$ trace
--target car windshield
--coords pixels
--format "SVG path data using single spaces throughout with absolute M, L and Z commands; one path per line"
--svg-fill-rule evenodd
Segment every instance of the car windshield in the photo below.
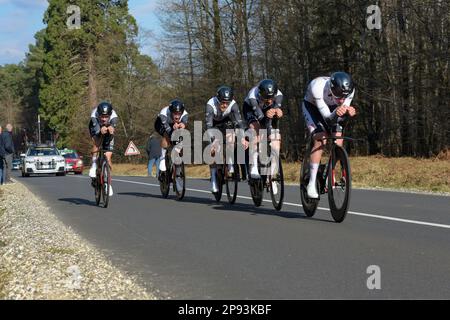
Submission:
M 67 159 L 75 159 L 79 158 L 77 154 L 78 153 L 66 153 L 68 154 L 64 154 L 63 157 Z
M 56 149 L 52 148 L 32 148 L 34 149 L 30 149 L 27 155 L 30 156 L 54 156 L 59 155 Z

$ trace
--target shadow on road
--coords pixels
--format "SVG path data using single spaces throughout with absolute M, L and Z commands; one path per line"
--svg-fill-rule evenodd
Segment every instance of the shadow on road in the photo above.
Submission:
M 61 198 L 57 200 L 70 203 L 77 205 L 81 205 L 94 206 L 96 207 L 97 206 L 95 202 L 93 201 L 88 200 L 79 198 Z
M 162 198 L 159 196 L 155 196 L 151 194 L 146 193 L 132 192 L 122 192 L 120 193 L 116 193 L 119 195 L 132 196 L 144 198 L 154 197 L 157 198 Z
M 287 211 L 282 210 L 277 212 L 274 208 L 270 208 L 271 204 L 267 203 L 268 207 L 256 207 L 252 204 L 238 203 L 231 205 L 224 202 L 214 203 L 210 206 L 216 210 L 228 211 L 243 212 L 251 213 L 251 215 L 264 215 L 277 216 L 282 218 L 291 219 L 300 219 L 316 221 L 327 222 L 332 222 L 334 221 L 317 218 L 310 218 L 305 215 L 301 212 Z
M 18 175 L 14 178 L 19 179 L 24 179 L 24 180 L 32 178 L 36 178 L 51 177 L 55 177 L 59 178 L 63 176 L 58 176 L 55 174 L 32 174 L 27 177 L 23 177 L 20 175 Z
M 308 220 L 334 223 L 333 221 L 313 217 L 309 218 L 302 214 L 304 212 L 284 211 L 279 211 L 279 212 L 272 208 L 256 207 L 252 204 L 238 203 L 231 205 L 224 201 L 217 203 L 213 198 L 203 198 L 192 196 L 185 196 L 182 201 L 177 201 L 174 195 L 169 195 L 168 199 L 173 201 L 199 204 L 208 206 L 215 210 L 222 211 L 227 211 L 239 213 L 249 213 L 252 215 L 265 215 L 276 216 L 288 219 L 303 219 Z M 124 192 L 122 193 L 118 193 L 118 195 L 132 196 L 144 198 L 152 198 L 163 199 L 161 195 L 157 195 L 148 193 L 132 192 Z M 223 199 L 227 199 L 225 195 Z

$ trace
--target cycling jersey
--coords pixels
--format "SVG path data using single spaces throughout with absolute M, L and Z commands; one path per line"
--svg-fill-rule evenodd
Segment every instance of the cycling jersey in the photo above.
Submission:
M 91 114 L 91 118 L 89 124 L 89 130 L 91 137 L 99 137 L 101 133 L 101 128 L 100 117 L 97 111 L 96 107 Z M 114 147 L 114 137 L 109 134 L 105 134 L 103 140 L 102 147 L 104 151 L 113 151 Z M 111 126 L 115 128 L 118 122 L 118 118 L 117 113 L 113 110 L 111 115 L 108 121 L 107 125 Z
M 174 131 L 173 128 L 174 123 L 173 116 L 169 109 L 169 105 L 161 110 L 155 122 L 155 128 L 158 133 L 163 136 L 166 132 L 170 137 Z M 188 113 L 184 110 L 180 119 L 180 122 L 185 124 L 186 125 L 188 121 Z
M 238 105 L 235 100 L 231 101 L 225 111 L 220 110 L 220 102 L 217 97 L 212 97 L 207 103 L 205 113 L 206 129 L 217 128 L 223 131 L 226 129 L 235 129 L 233 128 L 243 129 L 244 126 Z M 209 138 L 212 138 L 211 134 Z
M 100 134 L 101 125 L 100 122 L 100 117 L 97 111 L 97 107 L 91 113 L 91 117 L 89 126 L 90 130 L 91 136 L 95 136 Z M 118 121 L 118 117 L 117 113 L 113 110 L 111 115 L 107 124 L 113 127 L 115 127 L 116 126 Z
M 274 98 L 274 104 L 271 106 L 265 106 L 264 101 L 259 93 L 258 85 L 250 90 L 244 102 L 244 116 L 248 123 L 255 121 L 261 121 L 264 117 L 267 110 L 271 108 L 281 108 L 282 103 L 283 99 L 282 91 L 278 90 Z
M 338 106 L 335 98 L 332 94 L 330 86 L 330 77 L 318 77 L 309 83 L 302 105 L 302 110 L 306 121 L 307 127 L 311 134 L 315 130 L 329 129 L 329 125 L 333 123 L 338 123 L 343 119 L 336 116 L 336 110 Z M 350 106 L 356 90 L 354 90 L 344 101 L 343 105 Z
M 217 97 L 213 97 L 207 102 L 205 114 L 206 124 L 206 129 L 209 129 L 215 126 L 215 123 L 220 123 L 228 121 L 232 122 L 233 126 L 237 128 L 243 128 L 242 120 L 239 108 L 235 100 L 232 100 L 225 111 L 220 110 L 220 103 Z

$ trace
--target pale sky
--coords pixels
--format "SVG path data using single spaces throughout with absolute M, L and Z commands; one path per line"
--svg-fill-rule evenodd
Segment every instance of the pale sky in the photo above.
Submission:
M 43 20 L 43 15 L 48 5 L 47 0 L 0 0 L 0 65 L 11 63 L 18 63 L 25 58 L 25 53 L 28 52 L 28 45 L 34 43 L 34 34 L 38 31 L 44 28 Z M 155 36 L 161 31 L 159 21 L 155 13 L 156 8 L 159 0 L 129 0 L 130 13 L 135 17 L 140 28 L 151 31 Z M 156 58 L 157 54 L 151 39 L 141 51 Z M 72 4 L 77 4 L 75 0 Z

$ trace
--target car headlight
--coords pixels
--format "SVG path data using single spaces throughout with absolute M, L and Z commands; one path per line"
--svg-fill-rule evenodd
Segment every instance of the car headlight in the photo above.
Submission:
M 26 160 L 25 162 L 29 164 L 31 164 L 35 163 L 35 160 Z

